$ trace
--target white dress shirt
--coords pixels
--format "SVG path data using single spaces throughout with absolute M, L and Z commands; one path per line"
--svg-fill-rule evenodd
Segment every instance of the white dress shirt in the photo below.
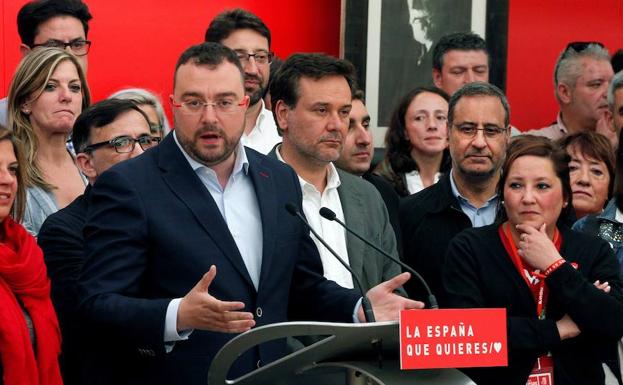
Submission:
M 425 187 L 423 184 L 421 177 L 418 170 L 414 170 L 405 174 L 405 177 L 407 185 L 407 188 L 410 194 L 414 194 L 424 189 Z M 437 172 L 434 177 L 433 184 L 438 183 L 441 173 Z
M 249 134 L 243 133 L 243 134 L 240 140 L 243 145 L 251 148 L 265 155 L 269 153 L 276 144 L 282 141 L 282 137 L 278 134 L 277 127 L 274 120 L 272 112 L 265 108 L 264 100 L 260 100 L 261 108 L 260 113 L 257 118 L 254 127 Z
M 235 151 L 236 155 L 234 167 L 227 183 L 224 189 L 220 186 L 216 173 L 210 168 L 192 159 L 181 146 L 174 131 L 174 139 L 182 153 L 213 198 L 232 235 L 256 290 L 258 289 L 261 269 L 263 246 L 263 233 L 259 206 L 252 181 L 248 174 L 249 163 L 243 146 L 239 144 Z M 181 298 L 171 300 L 168 306 L 165 321 L 165 342 L 172 342 L 188 338 L 189 332 L 184 332 L 180 336 L 177 332 L 177 314 Z M 167 351 L 173 349 L 171 345 L 167 344 Z
M 321 207 L 326 207 L 332 210 L 341 221 L 345 222 L 343 211 L 337 188 L 341 185 L 339 176 L 334 165 L 330 162 L 327 172 L 327 183 L 323 193 L 319 192 L 313 184 L 307 182 L 299 176 L 299 180 L 302 191 L 302 204 L 304 213 L 310 225 L 342 259 L 350 267 L 346 243 L 346 237 L 345 230 L 337 222 L 328 220 L 320 216 L 319 211 Z M 324 272 L 324 277 L 337 283 L 341 286 L 347 288 L 354 288 L 352 274 L 312 235 L 311 236 L 319 252 Z M 280 153 L 281 146 L 276 151 L 278 159 L 285 163 Z

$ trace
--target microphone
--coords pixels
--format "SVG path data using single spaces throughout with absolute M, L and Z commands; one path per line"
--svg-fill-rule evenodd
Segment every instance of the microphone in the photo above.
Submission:
M 415 276 L 422 284 L 428 294 L 428 299 L 431 309 L 438 309 L 438 304 L 436 298 L 431 291 L 428 285 L 422 276 L 412 268 L 406 264 L 370 242 L 348 227 L 345 223 L 338 219 L 335 213 L 330 209 L 322 206 L 318 213 L 325 219 L 339 223 L 344 229 L 378 252 L 401 266 Z
M 362 306 L 366 323 L 375 322 L 374 314 L 370 303 L 363 290 L 363 287 L 358 277 L 354 273 L 350 267 L 324 240 L 311 226 L 295 205 L 291 203 L 287 203 L 285 206 L 286 210 L 293 216 L 298 217 L 311 232 L 332 255 L 336 257 L 339 262 L 350 272 L 360 291 L 362 296 Z

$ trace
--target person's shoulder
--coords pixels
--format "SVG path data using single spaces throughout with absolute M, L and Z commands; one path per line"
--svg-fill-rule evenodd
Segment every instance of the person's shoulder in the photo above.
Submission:
M 438 182 L 426 188 L 415 194 L 413 194 L 402 199 L 401 204 L 401 210 L 412 211 L 428 211 L 439 206 L 441 204 L 445 204 L 447 199 L 447 193 L 445 183 L 450 183 L 444 179 L 448 176 L 444 175 Z
M 249 147 L 245 147 L 245 151 L 250 167 L 262 167 L 270 169 L 280 173 L 285 173 L 290 174 L 295 173 L 292 167 L 276 158 L 276 156 L 271 156 L 270 153 L 266 155 L 260 152 Z
M 63 209 L 49 215 L 43 223 L 38 234 L 38 238 L 40 242 L 46 241 L 48 234 L 55 239 L 61 234 L 73 234 L 77 232 L 81 233 L 83 227 L 86 219 L 87 210 L 86 199 L 85 195 L 81 195 Z
M 589 234 L 583 231 L 579 231 L 576 229 L 571 229 L 563 226 L 560 230 L 562 238 L 563 243 L 568 249 L 573 250 L 593 250 L 601 246 L 607 245 L 609 247 L 608 242 L 599 237 L 594 234 Z

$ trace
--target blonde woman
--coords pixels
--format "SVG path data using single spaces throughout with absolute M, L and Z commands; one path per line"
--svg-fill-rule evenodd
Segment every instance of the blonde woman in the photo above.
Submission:
M 67 51 L 56 48 L 37 48 L 23 58 L 16 71 L 10 86 L 8 98 L 8 119 L 9 127 L 24 144 L 26 158 L 25 173 L 27 188 L 26 208 L 22 223 L 30 233 L 36 236 L 40 227 L 47 216 L 70 203 L 84 191 L 87 182 L 76 167 L 73 156 L 67 148 L 66 143 L 76 118 L 90 103 L 90 94 L 83 70 L 75 56 Z

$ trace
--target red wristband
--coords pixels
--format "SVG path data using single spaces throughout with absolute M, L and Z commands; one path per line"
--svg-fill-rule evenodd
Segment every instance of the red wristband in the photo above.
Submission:
M 548 267 L 545 271 L 543 275 L 546 277 L 547 277 L 556 270 L 564 264 L 565 264 L 566 261 L 562 258 L 557 260 Z

